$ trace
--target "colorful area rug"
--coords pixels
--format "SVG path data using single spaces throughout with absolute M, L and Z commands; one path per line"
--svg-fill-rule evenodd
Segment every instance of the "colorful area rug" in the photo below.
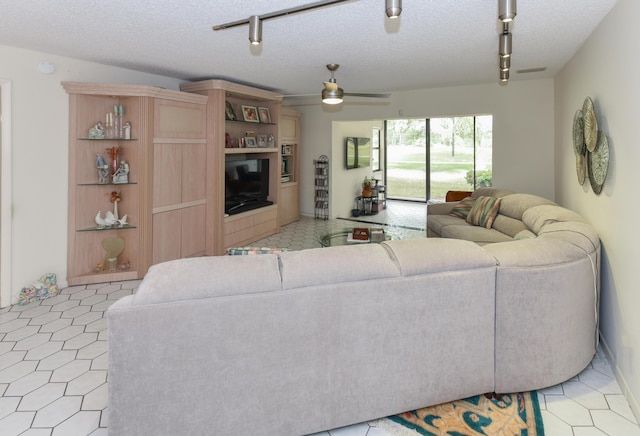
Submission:
M 403 413 L 378 420 L 374 424 L 394 436 L 411 436 L 415 435 L 432 436 L 544 436 L 544 431 L 537 394 L 533 392 L 501 395 L 499 399 L 489 399 L 483 395 Z

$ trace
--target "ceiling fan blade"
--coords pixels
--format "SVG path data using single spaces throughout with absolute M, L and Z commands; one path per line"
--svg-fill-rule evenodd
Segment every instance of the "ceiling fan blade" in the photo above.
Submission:
M 368 98 L 389 98 L 391 94 L 385 93 L 387 94 L 377 93 L 368 93 L 348 92 L 344 92 L 344 95 L 347 96 L 363 97 Z

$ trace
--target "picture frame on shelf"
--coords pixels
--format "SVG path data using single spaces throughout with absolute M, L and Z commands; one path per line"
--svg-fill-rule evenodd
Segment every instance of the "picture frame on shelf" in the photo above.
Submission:
M 269 108 L 265 107 L 258 107 L 259 117 L 260 122 L 263 123 L 270 124 L 272 123 Z
M 231 120 L 233 121 L 237 120 L 233 107 L 230 101 L 227 100 L 225 103 L 225 117 L 227 120 Z
M 261 148 L 266 148 L 267 146 L 267 135 L 257 135 L 257 146 Z
M 253 148 L 257 147 L 257 144 L 256 137 L 250 136 L 246 136 L 244 137 L 245 143 L 245 147 L 249 148 Z
M 283 146 L 282 149 L 282 154 L 285 155 L 290 155 L 292 152 L 291 146 Z
M 253 106 L 242 105 L 242 109 L 243 117 L 245 122 L 252 122 L 259 123 L 260 121 L 258 117 L 257 107 Z

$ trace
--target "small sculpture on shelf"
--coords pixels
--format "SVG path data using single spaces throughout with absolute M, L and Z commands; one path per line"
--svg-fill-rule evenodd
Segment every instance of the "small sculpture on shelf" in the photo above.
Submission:
M 120 192 L 116 191 L 112 191 L 110 195 L 110 200 L 114 205 L 114 210 L 113 214 L 115 218 L 115 220 L 113 224 L 119 219 L 118 208 L 118 204 L 121 200 Z
M 103 126 L 101 121 L 98 121 L 94 126 L 90 128 L 88 133 L 88 137 L 92 139 L 104 139 L 105 134 Z
M 367 177 L 365 177 L 363 182 L 362 185 L 362 197 L 366 197 L 368 198 L 372 196 L 372 188 L 373 184 L 372 180 Z
M 115 146 L 105 149 L 109 152 L 111 160 L 111 175 L 113 176 L 117 171 L 119 166 L 118 161 L 118 153 L 120 152 L 121 148 L 120 146 Z
M 98 229 L 102 229 L 110 227 L 114 225 L 118 221 L 112 211 L 107 211 L 104 218 L 102 218 L 102 212 L 99 210 L 95 217 L 95 221 Z
M 96 153 L 96 167 L 98 171 L 98 175 L 99 179 L 98 183 L 107 183 L 109 174 L 109 167 L 102 155 L 100 153 Z
M 115 271 L 116 269 L 118 256 L 124 251 L 125 241 L 121 238 L 103 238 L 102 245 L 106 252 L 106 253 L 103 265 L 103 270 Z
M 129 165 L 126 161 L 122 160 L 119 165 L 118 169 L 116 171 L 113 176 L 113 184 L 123 184 L 128 183 Z

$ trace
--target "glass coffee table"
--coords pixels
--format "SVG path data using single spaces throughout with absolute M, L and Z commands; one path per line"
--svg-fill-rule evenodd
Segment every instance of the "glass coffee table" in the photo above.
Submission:
M 353 232 L 353 227 L 321 234 L 318 240 L 322 247 L 345 245 L 359 245 L 363 244 L 383 242 L 384 241 L 355 241 L 349 240 L 349 234 Z M 401 239 L 395 234 L 385 229 L 385 241 Z

